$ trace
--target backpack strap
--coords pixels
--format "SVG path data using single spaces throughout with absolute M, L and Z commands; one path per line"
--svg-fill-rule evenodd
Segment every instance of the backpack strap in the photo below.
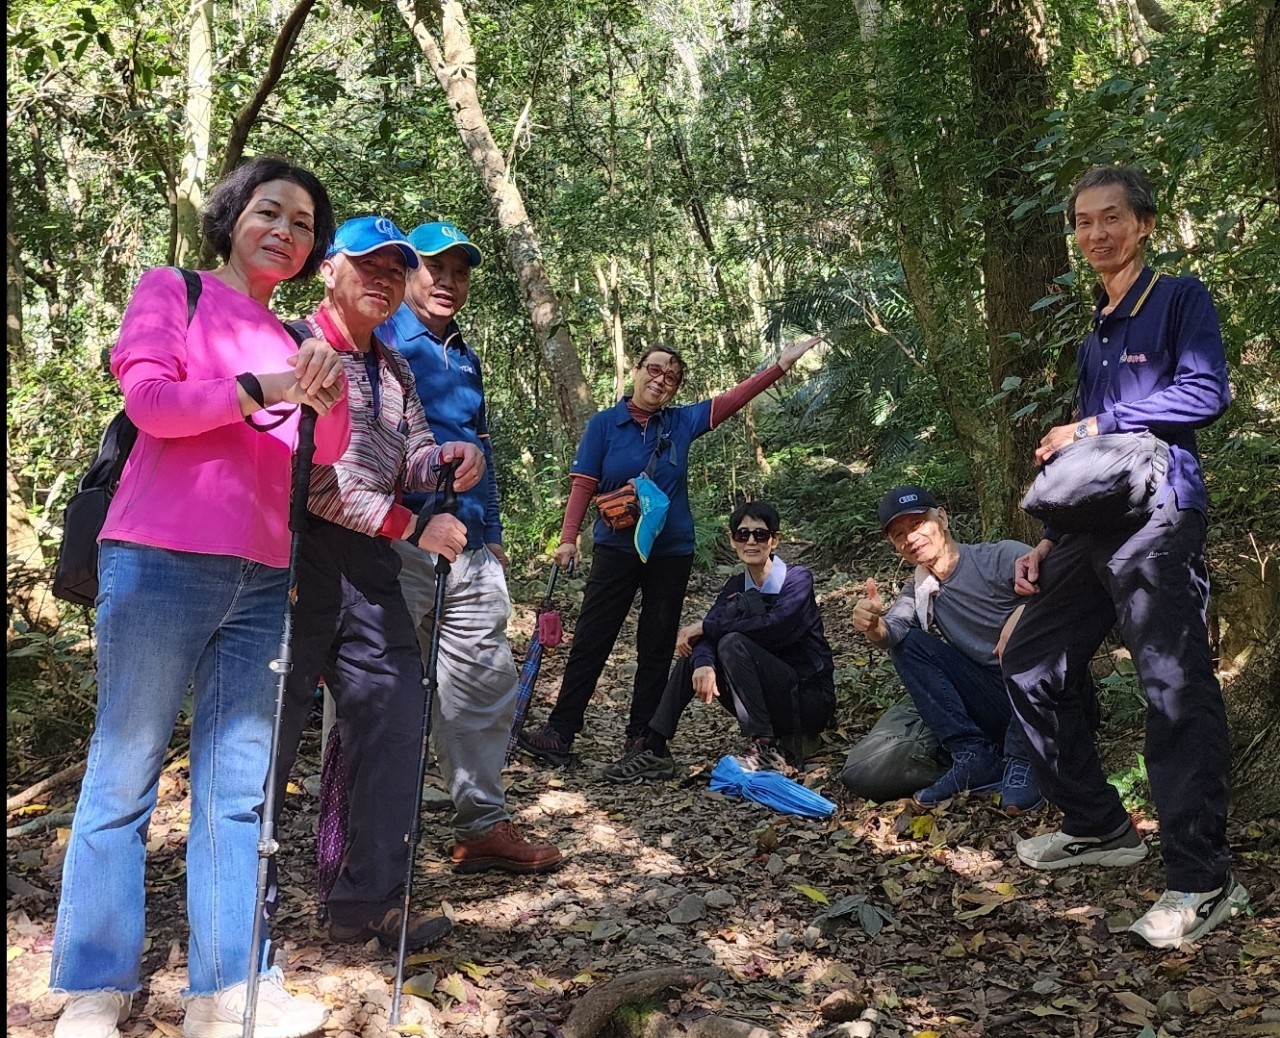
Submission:
M 201 278 L 197 272 L 186 268 L 175 268 L 185 281 L 187 296 L 187 314 L 186 321 L 188 328 L 193 319 L 203 286 Z

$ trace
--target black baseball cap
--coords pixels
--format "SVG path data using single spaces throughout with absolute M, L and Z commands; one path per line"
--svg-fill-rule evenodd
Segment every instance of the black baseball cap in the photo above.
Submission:
M 881 500 L 878 507 L 878 515 L 882 531 L 897 517 L 908 514 L 920 514 L 938 506 L 936 500 L 928 491 L 921 487 L 909 485 L 895 488 L 889 491 Z

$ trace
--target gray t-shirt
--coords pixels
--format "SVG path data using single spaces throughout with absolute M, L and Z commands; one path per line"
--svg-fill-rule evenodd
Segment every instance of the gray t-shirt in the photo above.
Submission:
M 993 652 L 1001 630 L 1008 617 L 1022 601 L 1013 588 L 1015 561 L 1032 549 L 1021 542 L 1005 540 L 993 543 L 959 544 L 959 561 L 950 575 L 942 582 L 932 604 L 932 625 L 951 645 L 982 666 L 998 671 L 1000 664 Z M 900 594 L 883 618 L 888 632 L 887 646 L 892 647 L 902 640 L 911 627 L 919 627 L 915 594 L 916 582 L 913 577 L 904 584 Z

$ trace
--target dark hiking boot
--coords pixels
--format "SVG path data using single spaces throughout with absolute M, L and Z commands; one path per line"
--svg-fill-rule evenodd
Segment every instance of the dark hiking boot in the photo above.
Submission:
M 402 908 L 390 908 L 379 918 L 357 923 L 330 922 L 329 933 L 331 939 L 340 943 L 364 943 L 375 937 L 385 950 L 398 951 Z M 407 950 L 417 951 L 437 943 L 452 931 L 453 923 L 446 916 L 431 916 L 416 913 L 410 915 L 407 937 Z
M 572 741 L 565 739 L 549 725 L 544 725 L 534 731 L 522 730 L 518 736 L 518 745 L 538 759 L 559 767 L 567 765 L 571 760 Z

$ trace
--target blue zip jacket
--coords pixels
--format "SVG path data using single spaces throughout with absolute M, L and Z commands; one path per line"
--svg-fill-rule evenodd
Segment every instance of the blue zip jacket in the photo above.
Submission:
M 694 668 L 715 665 L 717 640 L 730 632 L 740 633 L 792 667 L 806 690 L 817 691 L 834 710 L 834 662 L 815 595 L 812 572 L 799 564 L 787 564 L 780 588 L 774 593 L 766 587 L 761 593 L 766 612 L 753 616 L 745 615 L 734 601 L 746 591 L 748 577 L 744 570 L 730 577 L 702 622 L 703 636 L 693 647 L 691 662 Z
M 1100 284 L 1095 289 L 1093 327 L 1078 354 L 1078 394 L 1080 418 L 1097 416 L 1099 434 L 1149 431 L 1170 444 L 1170 467 L 1165 491 L 1175 492 L 1178 508 L 1207 512 L 1208 500 L 1196 447 L 1195 430 L 1210 424 L 1224 412 L 1231 399 L 1226 360 L 1217 313 L 1206 287 L 1197 279 L 1156 274 L 1147 266 L 1110 315 L 1101 314 L 1108 301 Z
M 414 377 L 416 389 L 436 442 L 464 441 L 480 445 L 486 462 L 485 475 L 474 488 L 458 496 L 458 517 L 467 528 L 467 550 L 475 550 L 489 543 L 501 544 L 503 535 L 498 488 L 488 429 L 481 366 L 478 356 L 464 340 L 454 321 L 441 341 L 415 315 L 406 303 L 376 330 L 379 337 L 388 342 L 408 361 Z M 417 513 L 433 494 L 406 494 L 403 503 Z

